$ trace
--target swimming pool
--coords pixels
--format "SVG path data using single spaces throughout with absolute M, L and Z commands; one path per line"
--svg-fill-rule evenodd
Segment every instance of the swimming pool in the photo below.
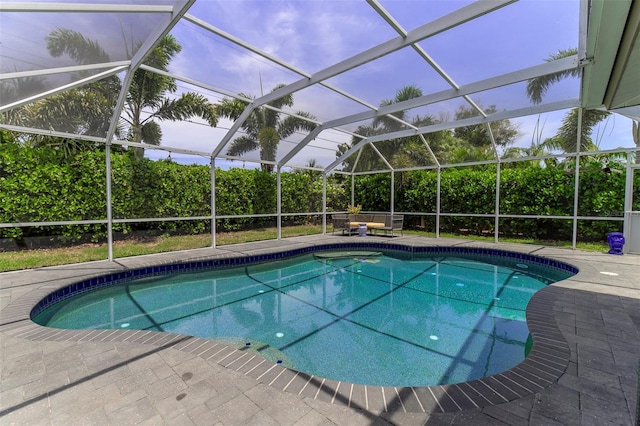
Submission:
M 103 328 L 161 330 L 219 340 L 241 342 L 271 360 L 310 374 L 347 382 L 389 386 L 420 386 L 467 381 L 508 369 L 524 359 L 529 334 L 524 319 L 526 304 L 533 293 L 547 284 L 571 276 L 569 271 L 516 257 L 492 257 L 493 264 L 482 263 L 479 256 L 454 251 L 425 254 L 386 251 L 382 253 L 344 253 L 330 256 L 323 252 L 267 264 L 246 264 L 240 271 L 229 269 L 129 280 L 52 304 L 43 303 L 34 312 L 35 322 L 61 328 Z M 98 281 L 92 287 L 111 283 Z

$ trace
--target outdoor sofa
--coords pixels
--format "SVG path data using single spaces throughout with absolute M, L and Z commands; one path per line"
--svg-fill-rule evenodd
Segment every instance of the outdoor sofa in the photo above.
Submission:
M 403 215 L 379 214 L 332 214 L 333 233 L 338 230 L 344 235 L 345 233 L 350 236 L 353 233 L 358 233 L 360 225 L 365 224 L 368 232 L 372 235 L 381 231 L 387 234 L 389 231 L 393 237 L 395 231 L 400 231 L 402 234 L 403 226 Z

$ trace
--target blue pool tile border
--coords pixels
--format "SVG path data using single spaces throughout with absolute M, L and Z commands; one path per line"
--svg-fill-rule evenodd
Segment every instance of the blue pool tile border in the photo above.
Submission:
M 235 362 L 244 356 L 243 348 L 226 343 L 177 334 L 160 332 L 124 330 L 61 330 L 44 327 L 28 320 L 26 309 L 38 300 L 40 308 L 80 293 L 134 279 L 162 275 L 176 271 L 195 272 L 289 258 L 304 254 L 332 250 L 377 250 L 385 252 L 403 252 L 409 255 L 427 253 L 449 256 L 458 254 L 495 256 L 504 261 L 528 262 L 577 274 L 578 269 L 566 263 L 529 254 L 485 248 L 426 246 L 415 246 L 390 243 L 371 243 L 363 241 L 310 246 L 289 250 L 272 251 L 268 253 L 215 258 L 132 269 L 96 276 L 67 285 L 45 296 L 30 297 L 28 302 L 15 305 L 19 319 L 5 324 L 4 331 L 14 336 L 33 340 L 78 341 L 107 341 L 145 344 L 187 352 L 283 391 L 328 402 L 327 395 L 334 395 L 330 402 L 356 408 L 370 409 L 362 400 L 376 401 L 376 409 L 387 412 L 409 412 L 434 413 L 462 411 L 472 406 L 482 408 L 524 398 L 556 383 L 567 369 L 572 352 L 554 316 L 554 311 L 559 309 L 556 305 L 564 293 L 562 286 L 546 286 L 534 294 L 526 308 L 526 319 L 533 341 L 533 346 L 524 361 L 509 370 L 468 382 L 424 387 L 392 387 L 370 386 L 332 381 L 290 369 L 257 356 L 241 364 Z M 45 295 L 48 286 L 40 288 L 39 295 Z
M 574 274 L 578 274 L 578 268 L 564 262 L 528 254 L 495 249 L 467 247 L 450 247 L 435 246 L 417 247 L 405 245 L 370 242 L 365 243 L 345 242 L 318 245 L 257 255 L 239 256 L 178 263 L 170 263 L 162 265 L 146 267 L 107 274 L 74 283 L 54 291 L 38 302 L 30 312 L 30 317 L 33 318 L 50 306 L 72 297 L 94 290 L 139 279 L 154 277 L 176 272 L 199 272 L 217 269 L 251 265 L 270 261 L 281 260 L 315 252 L 350 249 L 356 250 L 371 249 L 402 252 L 412 254 L 461 255 L 476 255 L 527 262 Z

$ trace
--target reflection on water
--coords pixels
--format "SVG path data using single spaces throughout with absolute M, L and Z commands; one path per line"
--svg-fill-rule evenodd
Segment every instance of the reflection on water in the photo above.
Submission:
M 526 342 L 529 334 L 525 321 L 526 305 L 533 294 L 550 282 L 565 278 L 564 274 L 553 271 L 542 271 L 536 265 L 514 264 L 513 269 L 460 257 L 438 257 L 404 260 L 386 255 L 321 258 L 310 255 L 284 261 L 225 270 L 171 275 L 114 286 L 69 299 L 44 310 L 35 321 L 52 327 L 84 329 L 121 328 L 164 331 L 212 339 L 226 339 L 259 353 L 268 359 L 314 375 L 347 382 L 392 386 L 419 386 L 466 381 L 506 370 L 524 359 Z

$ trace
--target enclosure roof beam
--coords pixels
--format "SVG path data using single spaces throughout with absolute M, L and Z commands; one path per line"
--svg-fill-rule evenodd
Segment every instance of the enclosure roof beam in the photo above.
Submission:
M 324 129 L 322 125 L 319 125 L 312 130 L 308 135 L 304 137 L 302 141 L 297 144 L 297 146 L 288 153 L 278 162 L 278 166 L 286 165 L 288 162 L 306 146 L 319 135 L 320 132 Z
M 253 102 L 247 105 L 239 117 L 234 122 L 230 128 L 227 132 L 222 138 L 218 144 L 214 149 L 211 154 L 212 157 L 218 157 L 224 148 L 229 142 L 234 134 L 239 130 L 244 122 L 254 110 L 255 106 Z
M 358 152 L 355 160 L 351 170 L 350 171 L 350 175 L 353 175 L 358 164 L 362 155 L 363 150 L 361 148 Z
M 107 144 L 109 144 L 115 133 L 119 122 L 119 118 L 126 100 L 126 97 L 136 70 L 142 63 L 146 57 L 159 42 L 179 21 L 196 0 L 176 0 L 171 9 L 171 14 L 160 24 L 152 31 L 133 56 L 131 62 L 129 70 L 125 77 L 115 106 L 107 136 Z
M 580 99 L 570 99 L 561 101 L 537 105 L 518 109 L 502 111 L 491 114 L 486 117 L 471 117 L 471 118 L 421 127 L 416 130 L 405 130 L 367 137 L 366 141 L 371 143 L 386 140 L 413 136 L 418 134 L 431 133 L 443 130 L 448 130 L 460 127 L 464 127 L 519 117 L 578 107 L 580 104 Z
M 105 138 L 96 136 L 84 135 L 72 133 L 63 132 L 52 130 L 41 129 L 7 124 L 0 123 L 0 128 L 10 131 L 18 133 L 23 133 L 36 134 L 46 136 L 50 136 L 70 139 L 81 140 L 92 142 L 105 143 Z
M 419 135 L 421 140 L 424 144 L 428 150 L 433 159 L 435 163 L 438 167 L 440 166 L 440 162 L 439 161 L 432 149 L 430 145 L 425 138 L 423 134 L 421 134 Z
M 0 113 L 44 98 L 72 89 L 83 86 L 84 85 L 118 73 L 126 69 L 126 66 L 119 66 L 71 83 L 52 89 L 6 105 L 0 107 Z
M 161 75 L 175 79 L 209 91 L 250 103 L 252 99 L 238 95 L 224 89 L 218 88 L 184 76 L 170 72 L 158 69 L 145 64 L 141 64 L 139 68 Z
M 370 144 L 370 146 L 378 155 L 381 159 L 387 166 L 391 171 L 394 171 L 393 167 L 382 154 L 374 144 Z
M 381 115 L 387 115 L 393 113 L 443 101 L 466 95 L 484 91 L 528 80 L 534 78 L 558 72 L 577 68 L 579 64 L 577 55 L 534 66 L 471 83 L 463 86 L 457 89 L 448 89 L 420 97 L 414 98 L 409 100 L 380 107 L 378 111 L 367 111 L 325 122 L 325 128 L 334 127 L 374 118 Z
M 268 53 L 210 24 L 190 14 L 186 14 L 184 19 L 235 44 L 284 68 L 306 78 L 310 78 L 312 75 L 288 63 L 279 59 Z M 351 94 L 341 89 L 335 87 L 327 83 L 320 83 L 320 85 L 362 105 L 371 109 L 376 109 L 376 107 L 363 100 L 358 98 Z
M 0 12 L 77 12 L 102 13 L 171 13 L 174 8 L 170 5 L 145 5 L 123 4 L 104 4 L 82 3 L 66 3 L 62 2 L 56 3 L 32 2 L 6 2 L 0 2 Z
M 115 140 L 110 143 L 116 145 L 131 147 L 136 147 L 143 148 L 146 150 L 156 150 L 168 152 L 173 153 L 178 153 L 183 154 L 200 156 L 210 158 L 210 153 L 201 151 L 185 149 L 176 147 L 165 146 L 159 145 L 152 145 L 123 140 Z
M 386 140 L 414 136 L 421 134 L 429 133 L 461 127 L 486 123 L 523 116 L 577 107 L 581 102 L 577 99 L 574 99 L 538 105 L 514 110 L 497 112 L 486 117 L 476 117 L 445 123 L 441 123 L 420 128 L 416 130 L 406 130 L 377 135 L 366 138 L 354 145 L 341 156 L 325 168 L 325 173 L 328 173 L 340 164 L 347 158 L 366 144 Z
M 399 36 L 353 56 L 326 68 L 308 77 L 304 78 L 266 95 L 256 99 L 256 106 L 259 106 L 323 81 L 342 73 L 411 45 L 425 39 L 438 34 L 489 13 L 515 2 L 517 0 L 478 0 L 453 12 L 436 19 L 407 33 L 406 37 Z
M 429 54 L 418 44 L 413 44 L 412 47 L 421 58 L 426 62 L 451 86 L 455 89 L 459 89 L 459 86 Z M 408 32 L 391 16 L 377 0 L 366 0 L 374 9 L 401 37 L 406 37 Z M 478 105 L 468 96 L 464 94 L 463 98 L 477 111 L 482 115 L 486 117 L 486 114 L 482 108 Z
M 0 81 L 3 80 L 33 77 L 45 75 L 50 75 L 66 73 L 70 73 L 88 71 L 99 69 L 108 69 L 116 67 L 125 67 L 129 65 L 131 61 L 120 61 L 105 63 L 82 65 L 45 69 L 37 70 L 21 71 L 10 73 L 6 73 L 0 74 Z
M 337 159 L 326 167 L 324 171 L 326 173 L 330 172 L 354 153 L 363 148 L 365 144 L 369 143 L 366 138 L 353 145 L 344 153 Z M 355 169 L 355 164 L 354 167 Z
M 430 37 L 496 10 L 516 1 L 516 0 L 479 0 L 417 28 L 408 33 L 406 37 L 400 36 L 367 50 L 326 68 L 312 75 L 307 75 L 300 80 L 269 93 L 254 100 L 251 105 L 250 110 L 257 108 L 288 95 L 315 84 L 320 84 L 325 80 L 373 60 L 394 52 L 426 38 Z M 246 108 L 243 113 L 234 123 L 215 149 L 212 155 L 216 156 L 227 144 L 249 115 Z M 221 36 L 221 32 L 214 27 L 202 22 L 211 31 L 218 31 L 217 34 Z

